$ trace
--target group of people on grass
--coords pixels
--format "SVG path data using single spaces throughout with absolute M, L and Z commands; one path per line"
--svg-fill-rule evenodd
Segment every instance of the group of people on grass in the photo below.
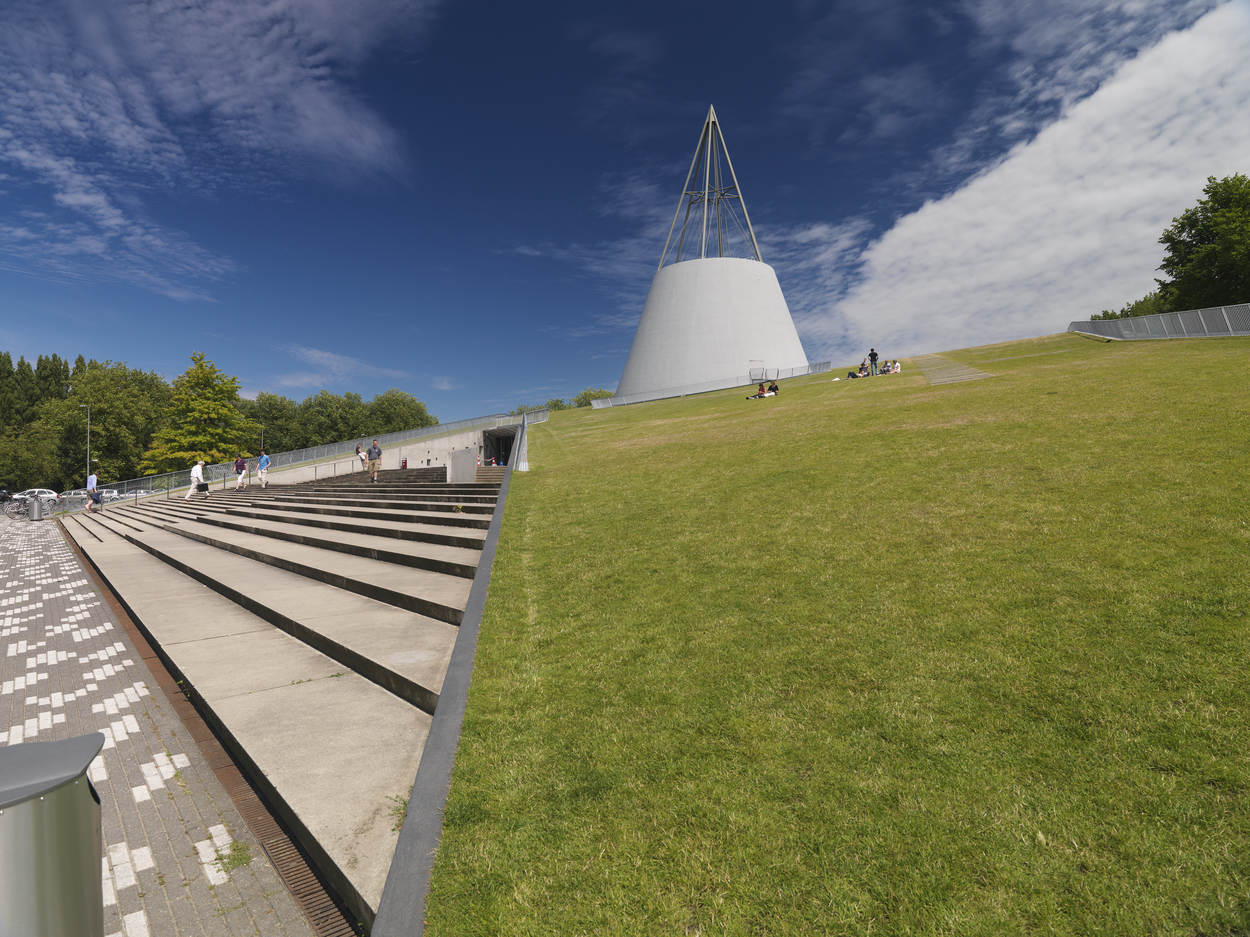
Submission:
M 879 356 L 874 347 L 872 348 L 857 370 L 848 371 L 847 379 L 855 379 L 885 374 L 901 373 L 901 362 L 897 360 L 887 360 L 879 365 Z
M 762 381 L 758 384 L 756 393 L 747 397 L 746 399 L 760 399 L 775 396 L 779 393 L 779 387 L 774 379 L 766 386 Z

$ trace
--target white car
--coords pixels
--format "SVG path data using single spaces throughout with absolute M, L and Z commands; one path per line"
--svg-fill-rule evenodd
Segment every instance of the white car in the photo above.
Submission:
M 105 503 L 110 503 L 118 500 L 122 497 L 116 489 L 101 489 L 102 501 Z
M 32 488 L 13 495 L 13 499 L 23 499 L 38 498 L 41 500 L 57 500 L 60 496 L 54 490 L 43 488 Z

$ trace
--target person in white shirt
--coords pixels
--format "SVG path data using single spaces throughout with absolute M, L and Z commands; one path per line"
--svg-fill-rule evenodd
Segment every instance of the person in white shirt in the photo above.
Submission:
M 199 484 L 204 482 L 203 469 L 205 462 L 201 460 L 191 469 L 190 480 L 190 486 L 183 500 L 190 500 L 191 496 L 196 492 Z M 208 496 L 207 491 L 204 496 Z
M 94 507 L 99 510 L 102 510 L 102 499 L 98 489 L 98 477 L 94 471 L 88 475 L 86 486 L 87 498 L 86 508 L 88 512 L 92 512 Z

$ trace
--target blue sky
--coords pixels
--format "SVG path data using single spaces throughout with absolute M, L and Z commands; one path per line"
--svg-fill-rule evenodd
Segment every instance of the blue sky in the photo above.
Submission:
M 22 355 L 83 353 L 177 376 L 197 350 L 240 378 L 246 393 L 379 392 L 394 385 L 415 394 L 445 421 L 617 384 L 708 104 L 715 104 L 766 261 L 775 266 L 810 359 L 858 360 L 871 343 L 888 357 L 1061 331 L 1069 320 L 1135 299 L 1152 289 L 1162 227 L 1199 197 L 1206 176 L 1250 171 L 1250 2 L 1206 0 L 868 2 L 691 5 L 475 4 L 421 0 L 233 0 L 229 2 L 0 0 L 0 348 Z

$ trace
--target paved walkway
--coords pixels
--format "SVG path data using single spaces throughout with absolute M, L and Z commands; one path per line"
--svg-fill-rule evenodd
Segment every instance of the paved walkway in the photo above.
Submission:
M 312 937 L 313 932 L 230 799 L 53 522 L 10 521 L 0 515 L 0 746 L 61 739 L 100 730 L 107 741 L 88 773 L 102 800 L 104 931 L 110 937 L 231 937 L 237 935 Z
M 931 385 L 977 380 L 994 376 L 988 373 L 957 362 L 941 355 L 930 354 L 917 356 L 912 359 L 913 364 L 921 369 Z

